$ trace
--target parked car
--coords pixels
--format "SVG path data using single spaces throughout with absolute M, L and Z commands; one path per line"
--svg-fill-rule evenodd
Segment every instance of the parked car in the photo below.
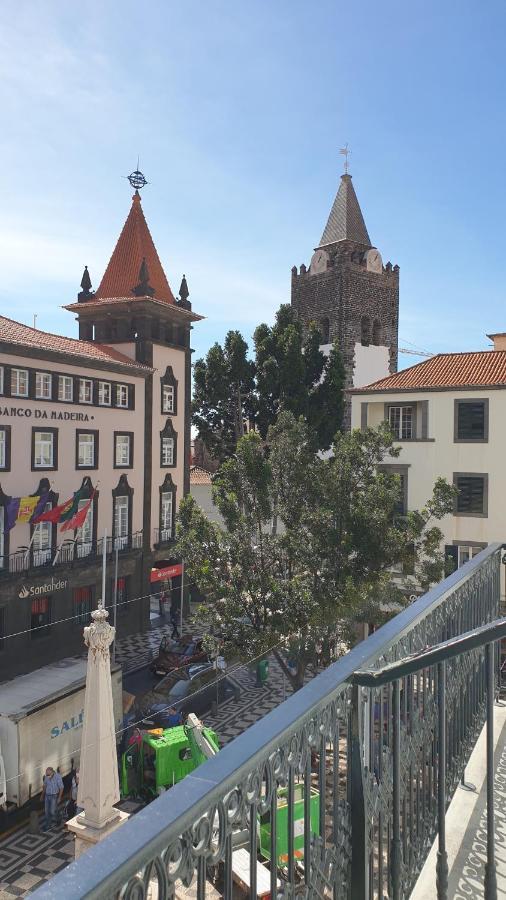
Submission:
M 202 638 L 192 638 L 184 637 L 178 641 L 173 641 L 167 637 L 161 639 L 158 655 L 151 664 L 150 669 L 157 675 L 164 675 L 182 666 L 208 661 L 208 656 L 204 648 Z
M 222 703 L 231 698 L 239 699 L 242 687 L 233 677 L 216 668 L 214 664 L 209 662 L 187 666 L 174 671 L 160 680 L 153 690 L 138 700 L 139 713 L 143 718 L 143 724 L 163 728 L 169 727 L 169 708 L 173 708 L 185 715 L 194 712 L 200 716 L 210 710 L 213 702 Z

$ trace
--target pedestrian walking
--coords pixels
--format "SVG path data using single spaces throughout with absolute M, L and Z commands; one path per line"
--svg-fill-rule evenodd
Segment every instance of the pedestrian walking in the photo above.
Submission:
M 72 778 L 70 796 L 70 801 L 68 807 L 68 818 L 71 818 L 76 815 L 77 811 L 77 799 L 79 780 L 79 767 L 74 773 Z
M 57 813 L 58 805 L 62 798 L 64 786 L 61 774 L 49 766 L 46 770 L 43 780 L 42 797 L 44 805 L 44 819 L 43 830 L 45 831 L 53 825 L 51 824 L 57 824 Z
M 171 638 L 178 640 L 180 636 L 179 633 L 178 626 L 179 622 L 178 607 L 173 604 L 170 610 L 170 622 L 172 626 L 172 631 Z

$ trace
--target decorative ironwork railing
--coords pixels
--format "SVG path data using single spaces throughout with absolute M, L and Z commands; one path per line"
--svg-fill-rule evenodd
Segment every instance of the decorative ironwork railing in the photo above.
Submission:
M 158 899 L 172 898 L 194 882 L 199 900 L 209 893 L 231 899 L 233 878 L 237 876 L 236 851 L 241 848 L 250 862 L 240 877 L 251 897 L 257 897 L 258 878 L 268 878 L 271 896 L 368 900 L 409 897 L 441 822 L 441 816 L 458 782 L 483 723 L 493 677 L 489 652 L 481 645 L 448 657 L 442 683 L 439 657 L 420 657 L 417 663 L 385 676 L 385 667 L 467 632 L 494 621 L 499 614 L 501 545 L 494 543 L 323 672 L 106 839 L 33 894 L 38 898 L 147 898 L 150 885 Z M 445 897 L 444 876 L 437 896 Z
M 167 528 L 160 528 L 158 527 L 154 529 L 154 545 L 166 544 L 174 541 L 174 531 L 172 526 Z
M 103 552 L 103 538 L 95 542 L 89 541 L 77 541 L 70 539 L 65 540 L 56 548 L 37 549 L 28 547 L 22 547 L 8 556 L 0 557 L 0 578 L 36 569 L 78 564 L 84 560 L 101 556 Z M 106 553 L 111 554 L 117 549 L 121 551 L 143 549 L 143 532 L 141 530 L 131 534 L 118 537 L 108 537 Z

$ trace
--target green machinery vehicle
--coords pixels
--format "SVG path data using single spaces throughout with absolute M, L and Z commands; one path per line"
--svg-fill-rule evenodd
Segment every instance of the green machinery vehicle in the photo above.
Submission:
M 287 865 L 288 859 L 288 813 L 287 790 L 283 788 L 278 790 L 277 807 L 276 834 L 277 864 L 282 867 Z M 304 858 L 304 784 L 295 784 L 294 791 L 294 856 L 297 861 Z M 270 844 L 271 832 L 270 813 L 268 812 L 260 817 L 260 851 L 263 858 L 270 859 Z M 310 824 L 311 832 L 315 835 L 319 835 L 319 820 L 320 798 L 318 790 L 310 788 Z
M 121 797 L 133 796 L 153 799 L 162 791 L 173 786 L 219 750 L 218 738 L 214 731 L 204 727 L 194 714 L 190 714 L 187 725 L 140 732 L 139 739 L 128 747 L 121 757 Z

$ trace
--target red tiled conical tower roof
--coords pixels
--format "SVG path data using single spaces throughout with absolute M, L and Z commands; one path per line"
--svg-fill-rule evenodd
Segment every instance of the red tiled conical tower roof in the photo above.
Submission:
M 166 277 L 142 210 L 140 194 L 136 191 L 132 199 L 132 206 L 98 289 L 95 293 L 94 299 L 120 298 L 128 298 L 133 296 L 133 290 L 139 283 L 139 272 L 144 259 L 149 273 L 149 284 L 154 291 L 153 298 L 173 304 L 175 300 Z

